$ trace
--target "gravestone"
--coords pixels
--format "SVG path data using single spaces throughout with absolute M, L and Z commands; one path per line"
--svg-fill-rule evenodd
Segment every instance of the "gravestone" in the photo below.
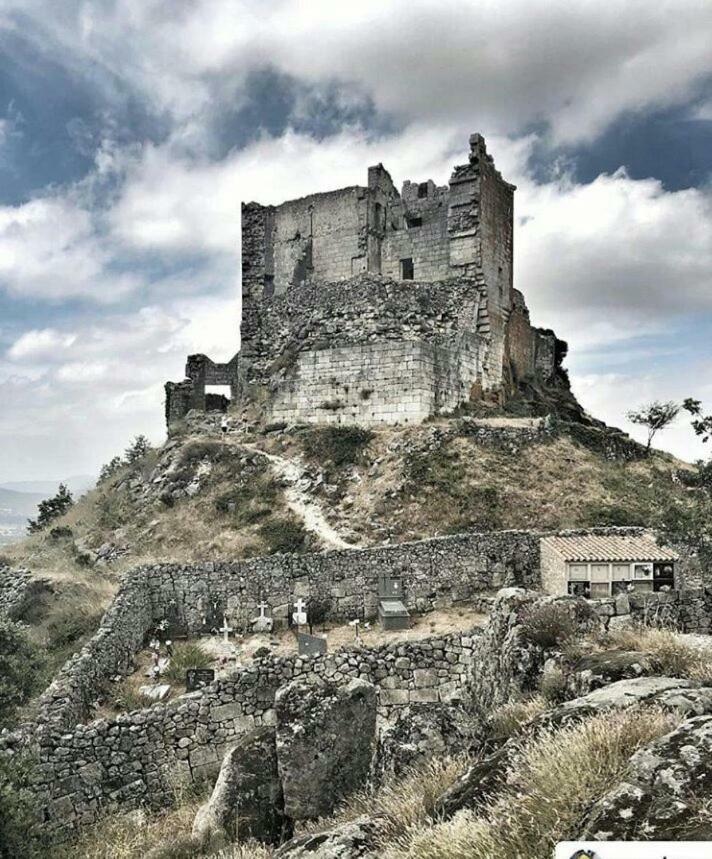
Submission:
M 410 625 L 410 618 L 409 613 L 403 601 L 403 584 L 401 578 L 385 574 L 379 575 L 378 588 L 379 603 L 378 608 L 378 615 L 383 629 L 388 631 L 408 629 Z
M 298 632 L 298 651 L 300 655 L 315 656 L 327 653 L 327 642 L 326 637 L 308 634 L 309 633 Z
M 214 669 L 208 668 L 193 668 L 186 671 L 186 691 L 189 692 L 195 691 L 213 682 L 215 678 L 215 673 Z
M 272 618 L 267 616 L 266 613 L 268 606 L 265 602 L 261 602 L 257 607 L 260 613 L 259 617 L 253 619 L 252 623 L 254 632 L 259 633 L 268 633 L 272 632 L 274 622 Z
M 307 605 L 301 597 L 294 603 L 295 611 L 292 616 L 293 622 L 298 626 L 303 626 L 307 624 L 308 620 L 307 614 L 305 610 Z

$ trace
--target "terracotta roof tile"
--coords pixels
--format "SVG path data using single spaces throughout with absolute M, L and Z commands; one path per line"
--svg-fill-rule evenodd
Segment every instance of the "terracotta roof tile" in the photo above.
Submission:
M 556 536 L 543 538 L 542 542 L 569 562 L 624 561 L 661 561 L 678 559 L 678 554 L 669 548 L 657 544 L 653 538 L 645 535 L 635 536 L 611 535 L 582 535 L 580 536 Z

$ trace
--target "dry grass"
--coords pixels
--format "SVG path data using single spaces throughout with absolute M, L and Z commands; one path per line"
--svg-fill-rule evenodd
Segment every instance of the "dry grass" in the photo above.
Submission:
M 511 768 L 507 785 L 487 809 L 462 811 L 449 821 L 415 826 L 405 830 L 394 844 L 381 851 L 384 859 L 510 859 L 517 856 L 532 859 L 550 859 L 556 841 L 578 837 L 577 828 L 582 816 L 591 803 L 616 784 L 624 773 L 630 757 L 636 750 L 673 729 L 676 723 L 675 717 L 654 708 L 637 708 L 621 712 L 603 714 L 572 727 L 541 732 L 533 741 L 523 743 Z
M 411 828 L 424 824 L 431 817 L 437 799 L 465 771 L 471 760 L 463 756 L 458 758 L 434 759 L 400 777 L 391 777 L 376 791 L 363 790 L 353 795 L 332 817 L 311 822 L 304 827 L 303 832 L 316 832 L 349 822 L 363 815 L 379 819 L 382 824 L 380 840 L 383 844 L 396 838 Z
M 650 655 L 655 662 L 657 673 L 708 684 L 712 682 L 712 651 L 693 645 L 673 631 L 643 626 L 634 626 L 627 629 L 615 630 L 598 639 L 596 643 L 601 647 L 637 651 Z
M 491 715 L 489 719 L 489 725 L 491 733 L 493 739 L 500 740 L 507 739 L 517 734 L 523 726 L 545 711 L 549 705 L 546 699 L 541 695 L 535 695 L 524 700 L 507 703 L 497 708 Z
M 83 833 L 77 841 L 52 854 L 60 859 L 192 859 L 192 857 L 219 856 L 225 859 L 269 859 L 273 854 L 272 848 L 250 840 L 240 845 L 226 845 L 222 843 L 200 844 L 191 838 L 192 825 L 198 809 L 206 798 L 178 790 L 175 807 L 163 812 L 151 814 L 143 810 L 111 815 Z

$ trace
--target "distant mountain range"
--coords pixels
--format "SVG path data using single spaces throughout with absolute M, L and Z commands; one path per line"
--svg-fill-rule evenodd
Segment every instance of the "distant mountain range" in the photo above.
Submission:
M 52 495 L 57 491 L 59 483 L 64 483 L 74 495 L 80 495 L 95 485 L 96 478 L 89 475 L 74 475 L 62 480 L 44 480 L 4 482 L 0 484 L 0 489 L 18 493 L 41 494 L 43 499 Z

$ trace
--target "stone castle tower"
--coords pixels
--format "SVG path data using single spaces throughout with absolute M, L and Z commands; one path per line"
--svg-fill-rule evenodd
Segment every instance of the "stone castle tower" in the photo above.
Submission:
M 251 409 L 266 421 L 373 424 L 418 421 L 482 398 L 503 403 L 522 380 L 536 376 L 545 381 L 554 375 L 563 350 L 552 332 L 531 327 L 523 295 L 513 288 L 513 187 L 500 176 L 480 134 L 471 135 L 468 163 L 454 168 L 448 186 L 438 187 L 432 182 L 405 182 L 399 194 L 384 166 L 369 167 L 367 184 L 309 196 L 276 206 L 242 205 L 242 318 L 240 351 L 228 364 L 216 364 L 203 354 L 188 357 L 185 381 L 166 385 L 166 413 L 169 426 L 193 409 L 227 408 L 227 400 L 209 393 L 209 386 L 229 386 L 234 405 Z

